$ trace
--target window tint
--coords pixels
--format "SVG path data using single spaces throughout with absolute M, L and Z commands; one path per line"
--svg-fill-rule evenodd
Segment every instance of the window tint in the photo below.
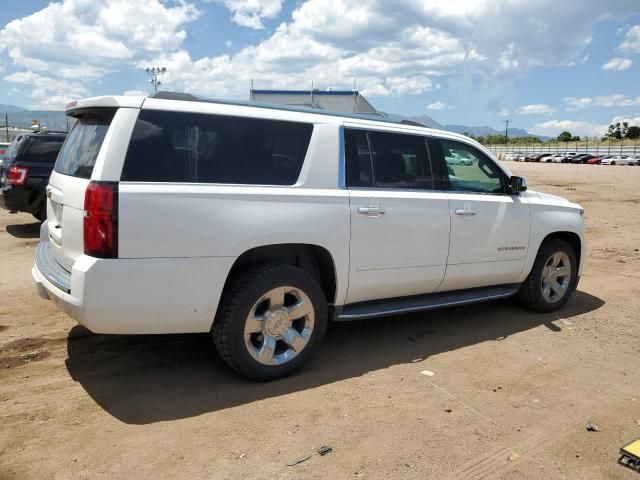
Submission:
M 454 141 L 441 139 L 439 141 L 445 161 L 452 190 L 485 193 L 504 193 L 504 174 L 494 162 L 484 154 L 473 147 L 463 143 Z
M 373 187 L 373 180 L 370 151 L 366 131 L 360 130 L 352 130 L 346 129 L 345 134 L 346 179 L 347 187 Z
M 182 113 L 149 110 L 141 112 L 136 122 L 122 172 L 122 181 L 139 181 L 287 185 L 293 185 L 298 179 L 307 150 L 313 128 L 310 124 L 203 114 Z
M 99 152 L 110 124 L 114 111 L 110 110 L 87 113 L 76 121 L 64 144 L 56 162 L 54 169 L 57 173 L 88 179 L 90 178 Z
M 369 132 L 369 136 L 372 152 L 375 186 L 379 188 L 428 189 L 433 189 L 433 178 L 430 165 L 427 159 L 427 153 L 425 139 L 419 136 L 391 133 L 375 132 Z
M 28 146 L 21 158 L 22 160 L 34 163 L 53 165 L 56 159 L 64 141 L 64 137 L 32 136 Z

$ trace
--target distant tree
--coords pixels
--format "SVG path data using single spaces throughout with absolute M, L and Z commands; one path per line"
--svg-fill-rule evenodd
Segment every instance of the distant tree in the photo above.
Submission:
M 606 135 L 609 139 L 617 139 L 619 140 L 623 138 L 623 125 L 619 122 L 614 123 L 616 124 L 610 124 L 608 128 L 608 131 Z
M 561 142 L 567 142 L 571 141 L 573 137 L 572 137 L 571 133 L 567 131 L 563 131 L 559 136 L 558 134 L 557 140 Z
M 640 137 L 640 127 L 638 126 L 629 126 L 626 132 L 625 138 L 630 139 L 639 139 Z
M 579 136 L 573 136 L 571 139 L 571 141 L 576 141 L 576 142 L 581 140 L 581 137 Z

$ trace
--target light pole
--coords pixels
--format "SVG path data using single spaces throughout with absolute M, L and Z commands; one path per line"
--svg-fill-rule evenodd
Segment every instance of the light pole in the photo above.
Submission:
M 167 69 L 164 67 L 149 67 L 145 69 L 145 70 L 150 77 L 151 77 L 149 81 L 154 87 L 154 92 L 157 92 L 158 88 L 162 83 L 162 82 L 158 80 L 158 76 L 166 73 Z

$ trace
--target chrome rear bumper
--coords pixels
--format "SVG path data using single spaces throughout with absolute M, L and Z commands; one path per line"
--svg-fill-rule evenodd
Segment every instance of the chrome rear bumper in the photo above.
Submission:
M 49 242 L 40 242 L 36 248 L 35 259 L 35 263 L 39 271 L 46 280 L 67 294 L 71 294 L 71 273 L 66 270 L 56 262 L 49 252 L 50 246 Z

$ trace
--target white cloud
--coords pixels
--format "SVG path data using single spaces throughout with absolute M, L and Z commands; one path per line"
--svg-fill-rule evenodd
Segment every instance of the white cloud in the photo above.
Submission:
M 635 25 L 630 28 L 626 33 L 623 41 L 618 48 L 622 51 L 628 53 L 640 53 L 640 25 Z
M 509 113 L 508 109 L 504 108 L 503 108 L 499 111 L 498 115 L 504 117 L 508 116 L 509 114 Z
M 443 110 L 446 108 L 446 104 L 440 101 L 437 101 L 428 105 L 427 105 L 426 109 L 429 110 Z
M 234 14 L 232 20 L 237 24 L 241 26 L 256 29 L 265 29 L 262 19 L 273 19 L 277 17 L 281 10 L 283 0 L 206 0 L 209 4 L 213 1 L 221 3 Z
M 150 93 L 140 90 L 128 90 L 122 93 L 125 96 L 148 96 L 149 94 Z
M 638 0 L 583 0 L 578 10 L 571 2 L 506 0 L 453 0 L 446 2 L 403 0 L 384 2 L 377 0 L 307 0 L 296 7 L 289 21 L 282 23 L 263 40 L 231 54 L 193 58 L 184 45 L 186 26 L 198 16 L 198 10 L 186 0 L 161 1 L 157 0 L 106 0 L 102 3 L 83 0 L 63 0 L 22 19 L 10 22 L 0 33 L 0 49 L 6 52 L 15 65 L 27 71 L 67 81 L 55 95 L 71 95 L 67 84 L 87 85 L 111 72 L 152 65 L 162 65 L 169 69 L 162 82 L 169 87 L 212 96 L 245 97 L 252 77 L 259 88 L 304 88 L 313 80 L 318 87 L 351 87 L 355 78 L 363 94 L 374 96 L 408 95 L 437 90 L 445 79 L 459 86 L 459 101 L 497 112 L 502 108 L 513 80 L 539 66 L 567 65 L 581 60 L 591 40 L 592 25 L 621 11 L 625 16 L 640 12 Z M 231 11 L 235 22 L 253 28 L 263 28 L 263 19 L 277 18 L 282 6 L 282 0 L 207 0 L 221 2 Z
M 65 0 L 57 3 L 51 3 L 41 10 L 21 19 L 11 20 L 0 32 L 0 52 L 5 52 L 16 67 L 26 70 L 4 78 L 9 81 L 23 83 L 38 88 L 31 96 L 36 99 L 44 92 L 55 97 L 68 98 L 87 95 L 89 91 L 85 85 L 111 72 L 131 67 L 138 62 L 157 56 L 161 52 L 179 49 L 186 37 L 186 32 L 182 27 L 199 15 L 196 8 L 180 0 L 171 7 L 166 6 L 158 0 L 107 0 L 103 2 L 92 2 L 84 0 Z M 35 106 L 45 106 L 41 100 Z M 46 105 L 60 103 L 53 100 Z M 41 80 L 48 77 L 46 84 Z
M 281 24 L 271 36 L 234 54 L 193 59 L 186 50 L 164 54 L 157 59 L 169 68 L 166 84 L 205 95 L 245 96 L 252 77 L 259 88 L 303 88 L 313 80 L 317 86 L 350 87 L 355 78 L 361 91 L 368 96 L 386 96 L 437 90 L 441 77 L 474 79 L 460 81 L 462 101 L 500 111 L 511 80 L 538 66 L 565 65 L 581 61 L 591 40 L 591 28 L 596 22 L 621 12 L 640 12 L 640 4 L 635 0 L 612 0 L 606 3 L 596 0 L 585 0 L 577 10 L 569 2 L 559 4 L 553 0 L 530 2 L 506 0 L 486 0 L 438 2 L 401 0 L 394 2 L 380 2 L 376 0 L 308 0 L 295 8 L 290 22 Z M 566 23 L 567 15 L 573 19 Z
M 586 136 L 602 136 L 606 131 L 608 126 L 600 125 L 584 121 L 560 120 L 551 120 L 537 124 L 530 128 L 530 132 L 534 134 L 554 137 L 565 131 L 570 131 L 573 135 Z
M 629 123 L 631 125 L 636 125 L 640 126 L 640 116 L 636 117 L 629 117 L 615 116 L 610 123 L 614 124 L 618 122 L 622 123 L 625 122 Z
M 640 96 L 635 98 L 629 98 L 622 94 L 612 94 L 592 98 L 588 97 L 579 98 L 573 97 L 565 97 L 564 101 L 567 105 L 567 110 L 578 110 L 590 107 L 615 107 L 640 106 Z
M 545 104 L 529 104 L 531 105 L 526 105 L 519 107 L 516 111 L 516 113 L 526 115 L 530 114 L 549 115 L 555 112 L 555 109 Z
M 621 58 L 617 57 L 611 59 L 602 66 L 602 70 L 607 71 L 622 71 L 626 70 L 630 68 L 632 64 L 631 60 L 627 58 Z

